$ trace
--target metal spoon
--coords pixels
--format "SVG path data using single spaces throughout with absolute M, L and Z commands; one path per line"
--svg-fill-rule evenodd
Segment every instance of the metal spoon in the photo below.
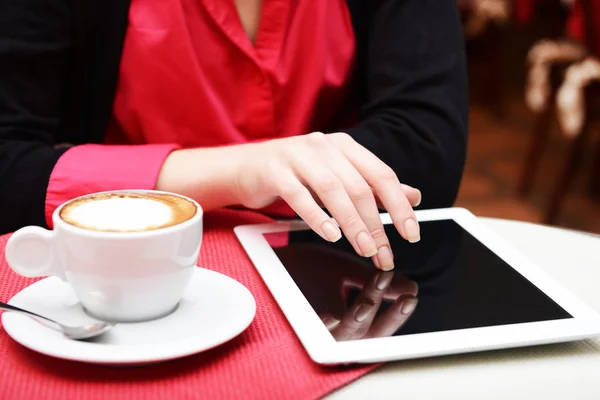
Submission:
M 116 324 L 112 323 L 99 321 L 100 322 L 93 322 L 79 326 L 67 326 L 43 316 L 37 314 L 5 303 L 0 302 L 0 310 L 15 312 L 37 319 L 41 319 L 45 326 L 49 322 L 53 324 L 55 328 L 67 337 L 71 339 L 78 340 L 85 339 L 97 336 L 111 329 Z

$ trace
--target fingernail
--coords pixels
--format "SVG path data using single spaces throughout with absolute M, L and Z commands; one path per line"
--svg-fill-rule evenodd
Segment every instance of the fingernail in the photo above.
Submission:
M 363 257 L 371 257 L 377 254 L 377 250 L 376 245 L 370 234 L 365 231 L 361 231 L 357 236 L 356 240 L 359 248 L 361 252 Z
M 388 273 L 382 272 L 384 273 L 379 273 L 379 274 L 376 281 L 376 286 L 378 290 L 382 291 L 388 288 L 393 278 L 394 274 L 392 273 Z
M 326 238 L 331 242 L 335 242 L 339 240 L 342 236 L 340 229 L 334 225 L 331 221 L 325 221 L 322 225 L 322 230 Z
M 401 313 L 404 315 L 410 315 L 415 309 L 417 305 L 418 301 L 416 298 L 412 297 L 411 298 L 405 299 L 401 307 Z
M 338 326 L 341 321 L 335 317 L 329 316 L 322 320 L 323 324 L 331 330 Z
M 374 304 L 370 299 L 363 299 L 357 308 L 355 312 L 354 317 L 357 322 L 361 322 L 365 320 L 373 310 Z
M 379 268 L 385 271 L 391 271 L 394 267 L 393 255 L 388 245 L 384 245 L 378 248 L 378 252 L 376 257 L 378 260 Z
M 414 207 L 418 207 L 421 203 L 422 199 L 422 194 L 420 190 L 416 189 L 418 193 L 418 199 L 414 206 Z
M 420 232 L 419 227 L 414 219 L 410 218 L 404 222 L 404 229 L 406 237 L 407 240 L 411 243 L 415 243 L 419 241 L 420 241 Z

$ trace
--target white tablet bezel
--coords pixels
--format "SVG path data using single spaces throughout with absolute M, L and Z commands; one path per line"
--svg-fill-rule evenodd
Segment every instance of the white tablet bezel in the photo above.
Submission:
M 328 365 L 390 361 L 505 348 L 571 341 L 600 335 L 600 316 L 591 308 L 579 300 L 488 228 L 469 211 L 462 208 L 443 209 L 416 211 L 418 221 L 444 220 L 452 219 L 572 315 L 573 319 L 567 319 L 417 334 L 402 336 L 337 342 L 326 328 L 293 280 L 263 235 L 269 233 L 310 229 L 303 221 L 287 221 L 256 225 L 237 226 L 234 230 L 239 240 L 311 358 L 318 363 Z M 383 224 L 391 224 L 390 214 L 380 214 Z

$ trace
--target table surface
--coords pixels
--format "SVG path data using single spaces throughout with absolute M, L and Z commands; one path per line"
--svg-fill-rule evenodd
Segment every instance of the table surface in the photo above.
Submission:
M 377 398 L 432 399 L 450 397 L 463 399 L 568 399 L 600 399 L 600 339 L 574 342 L 406 361 L 388 364 L 330 395 L 329 399 Z M 600 236 L 521 222 L 482 218 L 484 222 L 494 231 L 542 268 L 552 277 L 600 313 Z

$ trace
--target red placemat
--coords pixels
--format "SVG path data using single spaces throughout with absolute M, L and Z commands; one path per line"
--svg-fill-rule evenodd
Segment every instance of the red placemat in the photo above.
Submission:
M 375 367 L 336 368 L 322 367 L 311 361 L 303 348 L 232 231 L 234 225 L 269 222 L 268 218 L 255 213 L 240 211 L 219 211 L 205 216 L 205 233 L 201 250 L 200 265 L 227 275 L 239 281 L 251 291 L 257 301 L 257 313 L 254 321 L 242 335 L 220 347 L 198 355 L 151 366 L 123 368 L 104 367 L 56 359 L 30 351 L 12 340 L 0 326 L 0 399 L 129 399 L 227 399 L 232 398 L 255 399 L 311 399 L 321 397 L 363 375 Z M 19 277 L 7 266 L 4 257 L 4 248 L 8 235 L 0 238 L 0 300 L 5 301 L 36 280 Z

